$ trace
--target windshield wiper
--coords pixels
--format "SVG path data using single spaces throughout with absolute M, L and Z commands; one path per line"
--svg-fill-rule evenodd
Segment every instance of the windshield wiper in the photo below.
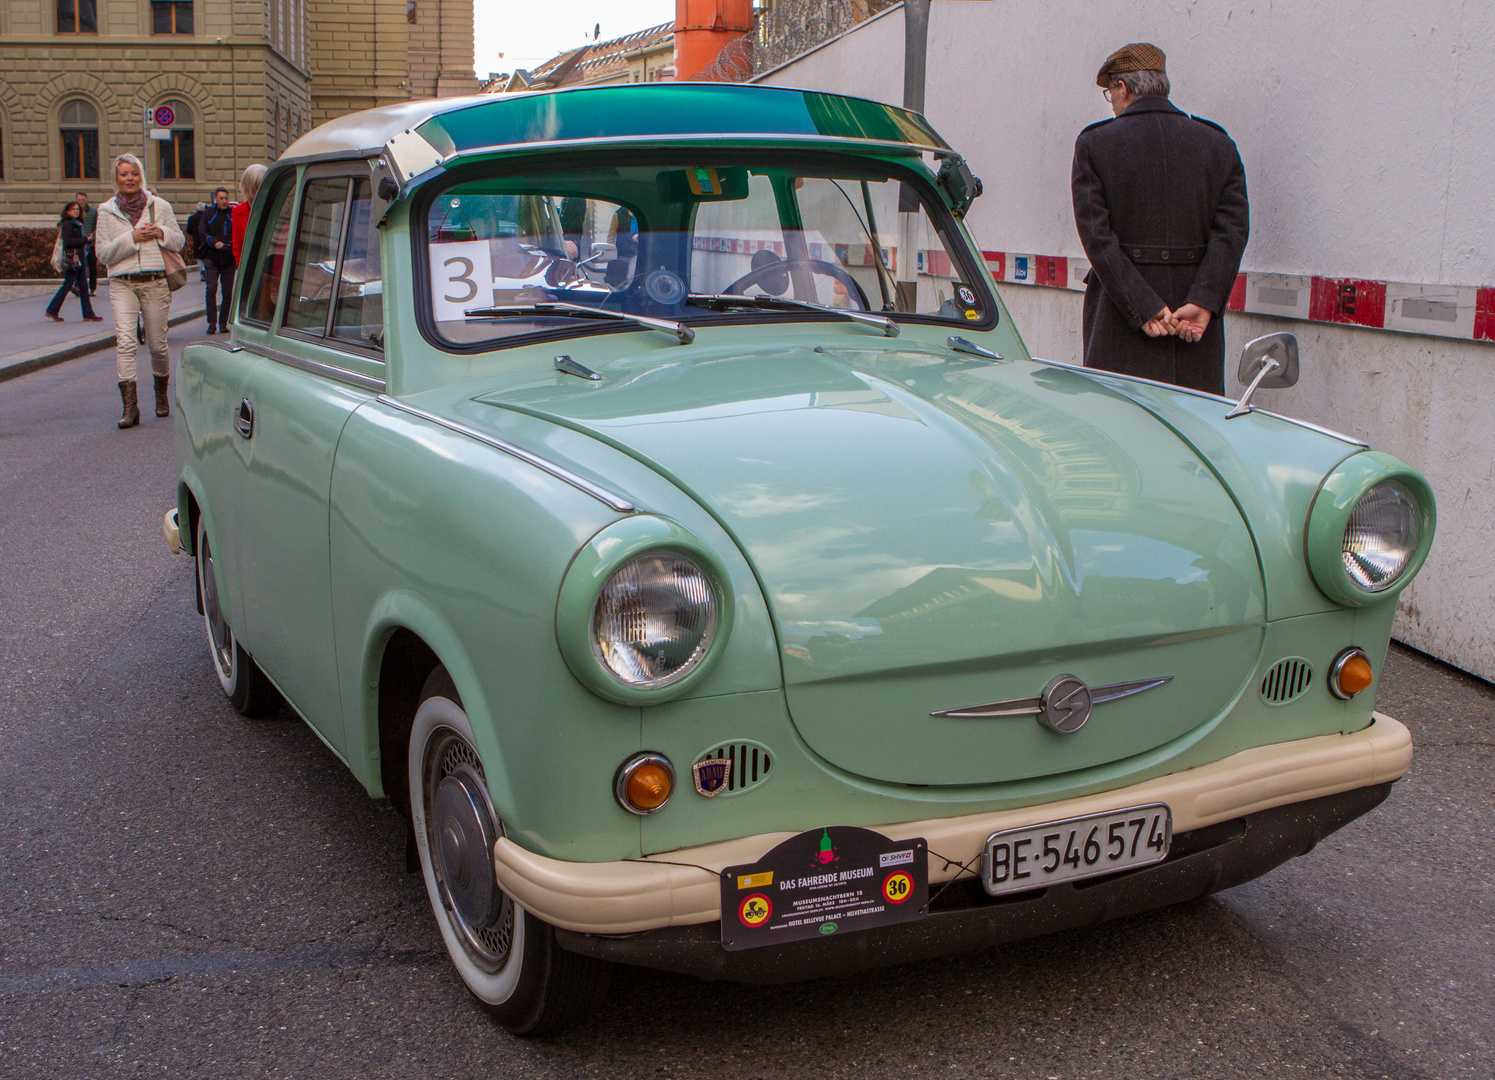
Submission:
M 564 317 L 632 322 L 643 328 L 667 332 L 676 336 L 682 345 L 693 343 L 695 336 L 694 330 L 683 323 L 662 319 L 616 312 L 563 302 L 542 302 L 529 305 L 501 306 L 463 310 L 466 318 L 493 318 L 516 317 L 528 315 L 551 315 Z
M 899 337 L 900 327 L 892 320 L 880 315 L 831 307 L 802 301 L 764 295 L 750 296 L 735 294 L 690 294 L 688 300 L 701 302 L 709 306 L 753 307 L 774 310 L 808 310 L 835 315 L 880 329 L 886 337 Z

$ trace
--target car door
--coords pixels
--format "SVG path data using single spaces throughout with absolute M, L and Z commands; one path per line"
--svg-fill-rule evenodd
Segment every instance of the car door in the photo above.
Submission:
M 260 357 L 241 407 L 251 419 L 240 428 L 246 462 L 242 504 L 242 583 L 248 647 L 263 670 L 328 744 L 341 753 L 343 735 L 333 635 L 329 557 L 329 496 L 335 447 L 350 413 L 384 389 L 382 297 L 378 232 L 373 218 L 367 167 L 361 163 L 309 168 L 300 180 L 293 241 L 285 258 L 284 285 L 272 324 L 240 344 Z

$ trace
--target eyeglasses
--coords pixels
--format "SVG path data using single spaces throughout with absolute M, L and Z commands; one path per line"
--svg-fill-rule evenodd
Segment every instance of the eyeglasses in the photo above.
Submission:
M 1112 92 L 1111 88 L 1107 88 L 1102 91 L 1104 99 L 1109 103 L 1112 102 Z

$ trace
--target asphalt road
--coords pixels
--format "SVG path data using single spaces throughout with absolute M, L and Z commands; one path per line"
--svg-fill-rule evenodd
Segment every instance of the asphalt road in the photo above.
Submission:
M 783 988 L 738 987 L 625 969 L 603 1011 L 588 1027 L 544 1040 L 516 1040 L 484 1019 L 448 968 L 418 877 L 403 873 L 402 821 L 388 805 L 372 802 L 312 733 L 287 712 L 266 721 L 242 720 L 221 696 L 211 670 L 187 559 L 166 554 L 159 521 L 173 499 L 171 424 L 148 415 L 139 429 L 119 433 L 112 358 L 106 351 L 0 385 L 0 1077 L 862 1077 L 1475 1077 L 1495 1075 L 1495 872 L 1491 852 L 1494 688 L 1394 646 L 1379 706 L 1411 726 L 1418 746 L 1411 771 L 1379 809 L 1258 882 L 1182 907 L 984 953 Z M 175 348 L 197 329 L 172 333 Z

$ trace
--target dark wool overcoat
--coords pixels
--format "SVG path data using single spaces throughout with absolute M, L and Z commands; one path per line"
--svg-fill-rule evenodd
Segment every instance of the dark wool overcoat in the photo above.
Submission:
M 1072 193 L 1077 230 L 1091 266 L 1083 305 L 1084 365 L 1217 393 L 1224 392 L 1224 340 L 1222 315 L 1231 293 L 1250 231 L 1245 172 L 1234 142 L 1218 125 L 1184 114 L 1163 97 L 1142 97 L 1115 118 L 1089 126 L 1077 138 L 1072 173 Z M 1188 302 L 1213 313 L 1202 340 L 1191 344 L 1175 336 L 1148 337 L 1141 328 L 1165 306 L 1174 311 Z

